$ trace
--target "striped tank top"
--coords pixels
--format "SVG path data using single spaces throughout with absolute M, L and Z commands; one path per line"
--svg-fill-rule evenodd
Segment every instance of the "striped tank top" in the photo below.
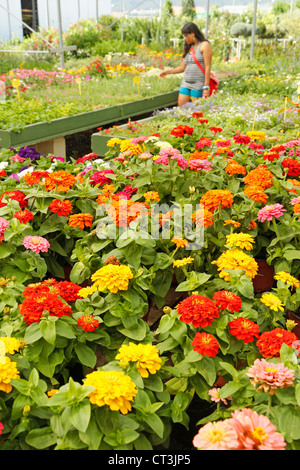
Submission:
M 189 52 L 184 59 L 185 64 L 185 68 L 183 80 L 180 86 L 193 90 L 201 90 L 204 85 L 204 74 L 198 66 L 194 61 L 192 54 Z M 205 69 L 203 55 L 201 51 L 201 43 L 200 43 L 195 51 L 195 55 L 197 59 L 201 66 Z

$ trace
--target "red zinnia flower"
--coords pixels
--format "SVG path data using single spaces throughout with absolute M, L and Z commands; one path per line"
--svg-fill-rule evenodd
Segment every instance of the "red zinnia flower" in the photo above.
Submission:
M 290 331 L 285 330 L 278 328 L 273 329 L 275 330 L 265 332 L 261 335 L 256 344 L 260 352 L 265 358 L 280 357 L 280 350 L 284 342 L 287 346 L 292 347 L 293 343 L 297 341 L 298 339 L 296 335 Z
M 235 143 L 244 144 L 249 144 L 251 141 L 250 137 L 246 135 L 237 134 L 235 135 L 234 135 L 233 139 Z
M 5 170 L 1 170 L 0 173 L 0 177 L 4 177 L 8 175 L 7 174 Z
M 86 315 L 82 315 L 78 320 L 77 325 L 82 327 L 84 331 L 88 332 L 92 332 L 93 331 L 99 326 L 99 322 L 96 318 L 89 314 L 84 314 Z
M 219 309 L 217 305 L 210 299 L 202 295 L 195 295 L 195 294 L 180 302 L 177 307 L 177 313 L 182 317 L 179 319 L 185 323 L 191 323 L 195 327 L 206 327 L 212 324 L 214 319 L 219 317 Z
M 193 112 L 192 115 L 192 117 L 199 117 L 197 118 L 203 117 L 203 113 L 201 112 L 195 111 L 197 112 Z
M 62 282 L 58 282 L 57 286 L 59 294 L 60 297 L 67 302 L 74 302 L 82 297 L 78 295 L 78 293 L 82 287 L 72 282 L 66 281 L 60 281 Z
M 34 216 L 32 212 L 26 209 L 22 209 L 24 210 L 17 211 L 12 217 L 17 219 L 22 223 L 27 224 L 28 222 L 34 218 Z
M 193 350 L 199 353 L 203 356 L 209 356 L 214 357 L 218 353 L 219 347 L 220 346 L 218 342 L 211 334 L 207 333 L 201 333 L 197 332 L 191 344 L 193 348 Z
M 275 159 L 278 160 L 280 156 L 278 155 L 280 154 L 273 152 L 275 153 L 268 153 L 263 156 L 263 159 L 266 160 L 270 161 L 274 161 Z
M 242 302 L 240 297 L 236 295 L 232 292 L 224 290 L 216 292 L 215 292 L 213 296 L 213 300 L 215 300 L 217 305 L 218 305 L 221 310 L 225 310 L 227 307 L 233 314 L 233 312 L 237 312 L 240 310 Z
M 284 168 L 288 168 L 288 176 L 294 176 L 296 177 L 300 175 L 300 163 L 298 160 L 290 158 L 285 158 L 282 162 L 282 167 Z
M 23 302 L 19 307 L 19 313 L 23 316 L 23 320 L 29 325 L 35 322 L 40 322 L 44 312 L 48 312 L 48 315 L 51 316 L 61 317 L 65 315 L 69 317 L 72 313 L 70 306 L 65 303 L 54 294 L 49 293 L 41 294 L 35 295 L 31 295 L 27 296 Z
M 259 338 L 259 329 L 258 325 L 254 322 L 248 319 L 241 317 L 233 320 L 228 323 L 230 328 L 229 333 L 237 338 L 242 340 L 246 343 L 254 341 L 254 337 Z
M 186 134 L 191 135 L 193 134 L 193 127 L 192 127 L 185 125 L 179 125 L 171 130 L 170 135 L 172 135 L 176 137 L 182 137 Z
M 21 210 L 28 206 L 28 200 L 26 199 L 26 195 L 22 192 L 18 190 L 14 190 L 12 191 L 8 191 L 3 194 L 0 198 L 0 207 L 3 207 L 7 205 L 7 203 L 3 201 L 4 197 L 6 199 L 15 200 L 19 202 L 20 208 Z
M 215 133 L 220 132 L 218 133 L 222 132 L 223 129 L 219 127 L 212 126 L 211 128 L 210 126 L 210 131 Z
M 55 213 L 59 216 L 67 216 L 71 214 L 72 212 L 73 206 L 71 202 L 72 201 L 66 200 L 61 201 L 59 200 L 54 200 L 49 204 L 49 208 L 52 213 Z

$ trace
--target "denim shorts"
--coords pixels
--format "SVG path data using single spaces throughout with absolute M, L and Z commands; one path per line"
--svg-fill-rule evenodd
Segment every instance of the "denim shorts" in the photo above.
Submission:
M 186 95 L 193 97 L 198 98 L 202 97 L 203 93 L 203 91 L 201 90 L 192 90 L 184 87 L 180 87 L 179 92 L 179 94 Z

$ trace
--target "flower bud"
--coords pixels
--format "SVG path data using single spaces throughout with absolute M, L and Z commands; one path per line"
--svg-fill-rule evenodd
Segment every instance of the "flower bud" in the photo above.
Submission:
M 163 309 L 163 312 L 166 314 L 170 314 L 172 310 L 171 307 L 167 306 L 166 305 Z

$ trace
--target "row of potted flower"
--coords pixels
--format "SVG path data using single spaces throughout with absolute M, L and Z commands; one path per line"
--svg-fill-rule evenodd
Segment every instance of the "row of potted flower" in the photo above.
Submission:
M 202 449 L 297 449 L 300 437 L 297 430 L 299 398 L 298 338 L 293 331 L 295 324 L 288 319 L 287 311 L 299 307 L 299 252 L 297 245 L 299 234 L 299 136 L 296 130 L 269 137 L 264 131 L 232 132 L 214 125 L 197 109 L 190 117 L 174 127 L 161 126 L 161 132 L 127 139 L 111 138 L 106 162 L 93 153 L 77 159 L 41 155 L 32 148 L 1 150 L 0 246 L 1 268 L 0 376 L 2 449 L 152 449 L 160 445 L 172 449 L 174 425 L 180 425 L 188 433 L 190 424 L 189 408 L 196 396 L 207 405 L 207 415 L 198 424 L 190 447 Z M 259 278 L 258 257 L 264 257 L 274 268 L 273 284 L 265 290 L 255 288 L 254 280 Z M 161 311 L 155 324 L 146 320 L 152 306 Z M 211 402 L 217 405 L 211 414 Z

